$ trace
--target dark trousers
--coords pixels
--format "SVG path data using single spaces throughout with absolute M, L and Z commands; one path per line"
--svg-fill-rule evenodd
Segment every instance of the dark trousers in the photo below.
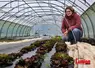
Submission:
M 63 36 L 63 40 L 68 41 L 80 41 L 81 36 L 82 38 L 83 32 L 79 29 L 76 28 L 74 29 L 67 34 L 69 35 L 65 36 L 67 37 Z

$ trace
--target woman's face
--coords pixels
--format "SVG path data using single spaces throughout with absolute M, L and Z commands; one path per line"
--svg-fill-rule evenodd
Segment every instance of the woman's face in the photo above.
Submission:
M 71 16 L 72 15 L 72 11 L 70 9 L 66 9 L 66 14 L 67 16 Z

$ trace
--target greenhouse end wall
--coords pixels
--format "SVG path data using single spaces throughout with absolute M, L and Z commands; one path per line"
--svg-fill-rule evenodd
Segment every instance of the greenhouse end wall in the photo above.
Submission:
M 84 37 L 93 38 L 95 38 L 95 3 L 94 3 L 81 15 L 83 28 L 84 32 Z

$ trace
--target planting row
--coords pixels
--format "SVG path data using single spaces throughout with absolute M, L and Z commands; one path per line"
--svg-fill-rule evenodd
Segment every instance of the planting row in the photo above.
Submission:
M 67 51 L 67 44 L 66 46 L 65 42 L 57 42 L 55 49 L 56 49 L 56 54 L 55 52 L 53 56 L 52 54 L 51 61 L 51 65 L 50 63 L 51 68 L 74 68 L 74 62 L 73 58 L 68 55 L 67 53 L 68 49 Z
M 46 43 L 39 47 L 36 52 L 36 55 L 31 56 L 33 57 L 27 57 L 29 58 L 19 60 L 19 63 L 18 61 L 15 67 L 16 68 L 41 68 L 41 66 L 43 62 L 45 57 L 44 56 L 45 54 L 50 52 L 52 49 L 55 43 L 57 42 L 55 49 L 56 49 L 56 53 L 53 54 L 55 55 L 52 55 L 50 62 L 51 60 L 50 65 L 50 67 L 53 68 L 74 68 L 74 62 L 73 58 L 68 55 L 67 52 L 68 51 L 67 46 L 64 41 L 56 39 L 52 39 L 54 40 L 50 40 L 46 41 Z
M 29 46 L 27 46 L 21 49 L 18 53 L 4 54 L 0 54 L 0 66 L 1 68 L 4 67 L 12 65 L 14 60 L 21 57 L 22 55 L 29 52 L 29 51 L 33 51 L 34 50 L 38 47 L 45 43 L 47 40 L 40 40 L 42 41 L 37 41 L 33 43 Z
M 20 58 L 23 54 L 28 53 L 29 51 L 34 51 L 38 47 L 42 45 L 44 46 L 40 47 L 40 49 L 37 50 L 37 53 L 41 53 L 44 54 L 47 51 L 49 52 L 52 48 L 49 48 L 49 46 L 48 45 L 51 45 L 50 40 L 52 42 L 53 41 L 56 42 L 57 41 L 59 41 L 62 38 L 57 36 L 57 37 L 54 37 L 54 38 L 48 40 L 40 40 L 40 41 L 37 41 L 33 43 L 30 46 L 27 46 L 23 48 L 18 53 L 11 53 L 11 54 L 0 54 L 0 68 L 3 68 L 3 67 L 9 66 L 13 64 L 13 62 L 15 59 Z M 48 46 L 49 49 L 48 50 L 42 51 L 41 50 L 48 48 L 46 46 Z M 41 50 L 40 50 L 41 49 Z M 39 55 L 39 54 L 38 54 Z
M 21 59 L 16 63 L 15 68 L 40 68 L 44 60 L 45 56 L 45 54 L 50 52 L 51 51 L 53 47 L 56 42 L 55 39 L 52 39 L 47 41 L 46 40 L 45 44 L 44 44 L 37 49 L 36 53 L 37 54 L 30 57 L 25 58 L 27 59 Z

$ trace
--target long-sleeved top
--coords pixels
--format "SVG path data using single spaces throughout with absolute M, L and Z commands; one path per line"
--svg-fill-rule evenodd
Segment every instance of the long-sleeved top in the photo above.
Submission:
M 78 28 L 78 29 L 82 30 L 81 24 L 81 20 L 79 15 L 76 13 L 74 13 L 70 16 L 65 15 L 65 16 L 62 21 L 62 26 L 61 29 L 63 34 L 66 30 L 70 31 L 69 29 L 70 27 L 72 31 L 74 28 Z M 68 22 L 67 23 L 67 21 L 68 21 Z

